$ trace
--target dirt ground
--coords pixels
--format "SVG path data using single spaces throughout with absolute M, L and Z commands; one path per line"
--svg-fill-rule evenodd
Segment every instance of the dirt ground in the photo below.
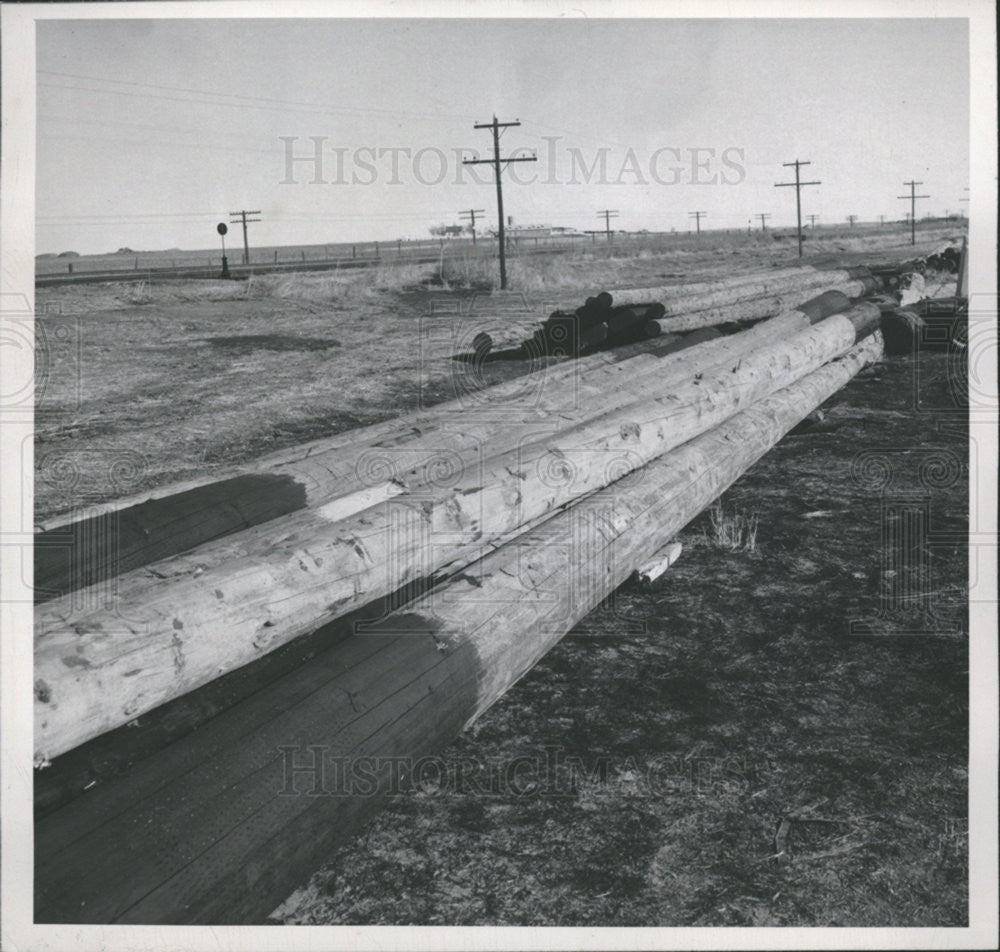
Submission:
M 961 351 L 936 351 L 888 359 L 861 375 L 827 404 L 823 418 L 787 437 L 724 496 L 715 523 L 754 525 L 755 539 L 734 550 L 722 545 L 709 512 L 683 530 L 681 560 L 646 592 L 628 584 L 588 618 L 442 755 L 419 788 L 399 796 L 272 915 L 282 923 L 505 925 L 961 925 L 967 922 L 967 733 L 968 729 L 967 514 L 968 451 Z M 453 360 L 481 330 L 530 328 L 552 304 L 581 299 L 602 285 L 699 280 L 713 274 L 794 262 L 787 245 L 753 243 L 744 254 L 716 249 L 582 264 L 590 282 L 569 293 L 565 284 L 489 299 L 420 284 L 423 274 L 261 280 L 239 288 L 210 282 L 138 287 L 91 285 L 39 291 L 39 327 L 54 342 L 36 424 L 36 518 L 145 489 L 452 396 L 467 384 L 468 365 Z M 824 263 L 861 263 L 871 249 L 824 248 Z M 486 380 L 499 380 L 525 369 L 499 361 L 485 366 Z

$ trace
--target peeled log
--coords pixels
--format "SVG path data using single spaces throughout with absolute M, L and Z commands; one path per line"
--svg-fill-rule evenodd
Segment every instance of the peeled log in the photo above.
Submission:
M 727 323 L 735 323 L 760 319 L 789 309 L 802 300 L 803 292 L 790 292 L 740 301 L 727 305 L 672 315 L 668 313 L 661 321 L 664 329 L 669 332 L 678 332 Z M 850 280 L 837 284 L 819 286 L 826 290 L 834 290 L 851 298 L 861 297 L 870 292 L 870 282 Z M 816 293 L 817 288 L 808 293 Z
M 36 759 L 44 761 L 204 683 L 358 607 L 433 575 L 444 564 L 468 564 L 519 527 L 618 479 L 839 356 L 878 325 L 879 308 L 863 305 L 703 374 L 688 383 L 666 386 L 659 396 L 651 384 L 649 398 L 615 410 L 562 433 L 486 460 L 442 491 L 432 486 L 389 500 L 344 519 L 323 506 L 294 513 L 277 522 L 248 530 L 121 576 L 113 603 L 95 607 L 91 588 L 36 608 L 35 723 Z
M 640 397 L 646 374 L 657 373 L 661 384 L 740 354 L 851 306 L 844 294 L 830 290 L 790 311 L 711 347 L 696 347 L 720 335 L 704 328 L 680 340 L 643 348 L 633 345 L 623 349 L 626 361 L 599 355 L 546 371 L 534 388 L 522 380 L 519 388 L 505 385 L 481 392 L 482 405 L 454 401 L 386 423 L 353 431 L 354 445 L 343 445 L 343 436 L 309 445 L 310 452 L 267 457 L 234 474 L 172 492 L 170 486 L 157 491 L 158 498 L 143 497 L 101 509 L 90 518 L 69 526 L 52 525 L 36 536 L 35 583 L 39 603 L 296 511 L 342 499 L 331 515 L 341 518 L 395 495 L 432 475 L 439 482 L 466 465 L 480 465 L 486 446 L 492 455 L 514 447 L 532 435 L 564 428 L 594 414 L 596 407 L 627 404 L 627 394 L 615 404 L 608 394 L 631 389 Z M 690 348 L 683 357 L 669 356 Z
M 726 288 L 732 288 L 754 284 L 764 280 L 781 280 L 786 279 L 790 281 L 811 279 L 828 272 L 823 272 L 813 266 L 806 265 L 783 269 L 768 269 L 729 275 L 725 277 L 707 281 L 659 286 L 654 286 L 674 294 L 682 294 L 686 296 L 710 293 Z M 633 288 L 613 289 L 601 293 L 609 308 L 617 295 L 645 290 Z M 598 300 L 595 298 L 587 298 L 588 302 Z
M 846 270 L 834 270 L 799 277 L 779 278 L 763 277 L 753 282 L 695 294 L 687 293 L 682 286 L 651 288 L 626 289 L 613 292 L 614 306 L 621 306 L 658 301 L 664 305 L 666 316 L 673 316 L 728 305 L 751 298 L 794 293 L 822 286 L 831 287 L 858 279 Z
M 499 698 L 637 566 L 723 492 L 811 409 L 828 399 L 881 353 L 877 334 L 839 358 L 647 466 L 643 480 L 614 487 L 568 509 L 369 631 L 363 630 L 136 767 L 130 775 L 94 789 L 36 825 L 35 922 L 213 924 L 259 922 L 352 836 L 388 793 L 400 770 L 439 750 Z M 355 772 L 342 784 L 337 779 L 360 765 L 369 767 L 371 786 L 363 790 Z

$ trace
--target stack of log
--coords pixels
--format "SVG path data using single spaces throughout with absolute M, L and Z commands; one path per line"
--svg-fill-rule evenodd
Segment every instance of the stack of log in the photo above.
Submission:
M 805 284 L 799 304 L 740 332 L 650 338 L 549 369 L 530 387 L 516 380 L 478 394 L 474 406 L 461 401 L 280 454 L 215 484 L 201 482 L 107 509 L 105 527 L 126 526 L 123 564 L 112 551 L 96 554 L 94 568 L 50 577 L 64 591 L 36 606 L 35 746 L 39 766 L 80 746 L 324 626 L 350 620 L 358 610 L 384 604 L 379 621 L 349 634 L 120 775 L 86 791 L 44 817 L 36 826 L 36 922 L 218 923 L 260 921 L 373 810 L 389 766 L 436 752 L 498 699 L 572 627 L 639 568 L 670 562 L 672 538 L 796 424 L 882 354 L 879 307 L 853 303 L 843 289 L 810 295 Z M 603 298 L 584 305 L 590 321 L 622 339 L 652 320 L 650 306 L 620 293 L 618 306 Z M 322 797 L 294 787 L 346 762 L 370 765 L 366 787 Z M 721 306 L 734 287 L 699 290 L 707 310 Z M 663 320 L 683 313 L 672 302 L 654 301 Z M 834 283 L 862 284 L 864 280 L 844 272 Z M 116 577 L 112 597 L 98 580 Z
M 526 357 L 577 357 L 601 350 L 699 328 L 756 321 L 786 310 L 810 291 L 836 289 L 855 299 L 877 290 L 881 281 L 866 268 L 822 270 L 808 266 L 736 276 L 721 281 L 660 287 L 605 290 L 587 298 L 582 306 L 565 306 L 554 311 L 520 347 Z M 473 343 L 477 357 L 485 357 L 495 344 L 492 336 L 481 332 Z

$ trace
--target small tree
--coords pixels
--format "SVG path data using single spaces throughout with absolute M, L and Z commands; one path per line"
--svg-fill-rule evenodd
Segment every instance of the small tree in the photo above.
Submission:
M 463 232 L 465 226 L 459 225 L 450 225 L 438 224 L 440 225 L 431 226 L 429 230 L 432 235 L 439 237 L 459 237 Z

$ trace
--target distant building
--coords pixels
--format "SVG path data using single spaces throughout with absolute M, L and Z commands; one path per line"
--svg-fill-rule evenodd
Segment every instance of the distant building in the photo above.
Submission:
M 535 238 L 550 238 L 583 236 L 583 232 L 576 229 L 561 226 L 539 225 L 516 226 L 512 225 L 505 228 L 505 234 L 512 239 Z

